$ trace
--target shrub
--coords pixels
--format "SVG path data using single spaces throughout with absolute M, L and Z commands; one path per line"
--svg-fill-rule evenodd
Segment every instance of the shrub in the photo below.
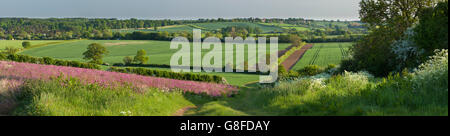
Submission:
M 138 62 L 140 64 L 146 64 L 149 58 L 149 57 L 146 56 L 146 51 L 144 50 L 140 50 L 136 53 L 138 54 L 134 57 L 134 62 Z
M 446 91 L 448 92 L 448 50 L 436 50 L 434 56 L 430 57 L 430 60 L 422 64 L 412 73 L 413 77 L 412 80 L 416 89 L 419 88 L 425 88 L 425 90 Z
M 316 65 L 308 65 L 310 66 L 306 66 L 305 68 L 299 70 L 298 73 L 302 76 L 313 76 L 321 73 L 325 71 L 324 70 L 318 66 Z
M 14 54 L 15 54 L 21 50 L 19 48 L 11 47 L 7 46 L 9 47 L 7 47 L 4 49 L 4 53 L 9 55 Z
M 28 41 L 24 41 L 26 42 L 22 42 L 22 47 L 26 49 L 30 47 L 31 47 L 31 43 Z
M 133 58 L 129 56 L 127 56 L 123 58 L 123 61 L 125 65 L 129 65 L 132 64 L 133 60 Z
M 6 60 L 7 59 L 7 55 L 3 53 L 0 53 L 0 60 Z

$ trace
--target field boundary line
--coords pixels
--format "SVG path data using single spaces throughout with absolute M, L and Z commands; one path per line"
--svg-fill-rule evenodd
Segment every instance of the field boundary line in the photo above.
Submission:
M 318 57 L 322 48 L 323 48 L 323 45 L 320 45 L 318 49 L 315 53 L 313 57 L 310 61 L 309 65 L 314 65 L 316 62 L 316 60 Z

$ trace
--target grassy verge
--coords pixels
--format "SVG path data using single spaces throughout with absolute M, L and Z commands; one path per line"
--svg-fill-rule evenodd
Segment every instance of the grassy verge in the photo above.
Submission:
M 38 81 L 27 81 L 23 86 L 20 93 L 17 95 L 18 106 L 12 111 L 11 115 L 28 116 L 170 116 L 178 110 L 187 106 L 192 106 L 195 105 L 184 97 L 187 95 L 180 92 L 166 92 L 154 89 L 144 90 L 133 90 L 125 87 L 121 88 L 112 88 L 114 89 L 100 87 L 96 85 L 81 85 L 75 80 L 60 81 L 56 80 L 50 82 Z M 201 98 L 201 96 L 197 97 L 191 97 L 191 99 Z M 61 85 L 63 81 L 65 85 Z

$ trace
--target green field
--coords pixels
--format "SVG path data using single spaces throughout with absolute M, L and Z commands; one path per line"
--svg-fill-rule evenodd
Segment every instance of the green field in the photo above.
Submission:
M 170 41 L 154 41 L 146 40 L 148 41 L 132 40 L 80 40 L 80 41 L 64 43 L 60 44 L 56 44 L 48 46 L 26 50 L 21 53 L 22 54 L 41 57 L 50 57 L 60 59 L 73 60 L 84 61 L 82 53 L 86 50 L 88 45 L 92 43 L 100 43 L 106 46 L 106 47 L 109 52 L 110 53 L 103 58 L 104 62 L 112 64 L 115 63 L 121 63 L 123 58 L 127 56 L 135 56 L 137 51 L 142 49 L 146 50 L 149 57 L 150 57 L 149 64 L 170 64 L 170 60 L 173 54 L 179 50 L 170 49 Z M 291 44 L 279 44 L 279 50 L 282 50 L 288 47 Z M 203 55 L 210 51 L 208 50 L 203 50 Z
M 217 22 L 215 23 L 198 23 L 185 25 L 167 26 L 163 27 L 159 27 L 157 31 L 154 30 L 154 28 L 140 29 L 133 29 L 135 28 L 127 29 L 114 29 L 111 31 L 116 32 L 132 32 L 136 31 L 151 32 L 160 32 L 165 31 L 170 33 L 179 32 L 192 32 L 193 29 L 201 29 L 204 31 L 214 31 L 219 30 L 223 28 L 229 27 L 233 27 L 233 26 L 237 27 L 241 26 L 242 27 L 257 27 L 261 29 L 263 33 L 279 32 L 283 32 L 283 28 L 276 26 L 262 24 L 245 22 Z
M 336 65 L 340 64 L 341 60 L 348 54 L 348 50 L 352 45 L 352 43 L 318 43 L 313 46 L 313 48 L 309 49 L 299 61 L 293 68 L 293 70 L 296 70 L 304 68 L 305 66 L 312 65 L 317 65 L 323 67 L 325 67 L 330 64 L 336 64 Z
M 133 28 L 127 29 L 113 29 L 112 32 L 122 32 L 129 33 L 137 31 L 146 32 L 162 32 L 165 31 L 170 33 L 179 32 L 192 32 L 192 31 L 194 28 L 190 26 L 186 25 L 177 25 L 175 26 L 170 26 L 160 27 L 155 31 L 154 28 L 137 29 Z
M 294 25 L 289 24 L 275 23 L 260 23 L 260 24 L 268 26 L 278 27 L 289 30 L 294 29 L 296 29 L 298 31 L 309 31 L 312 29 L 307 27 Z
M 6 47 L 12 47 L 19 48 L 23 48 L 22 45 L 22 43 L 25 41 L 23 40 L 0 40 L 0 50 L 4 49 Z M 59 42 L 63 42 L 62 41 L 54 40 L 31 40 L 30 42 L 32 46 L 48 44 Z
M 204 28 L 208 30 L 218 30 L 223 28 L 235 26 L 250 27 L 257 27 L 262 29 L 263 33 L 274 32 L 282 31 L 283 29 L 279 27 L 275 26 L 264 25 L 255 23 L 241 22 L 220 22 L 218 23 L 198 23 L 193 25 L 195 25 Z
M 59 59 L 70 60 L 74 60 L 86 62 L 86 60 L 83 60 L 83 52 L 86 51 L 87 46 L 92 43 L 100 43 L 106 46 L 106 47 L 109 52 L 110 53 L 103 58 L 104 62 L 111 64 L 118 63 L 122 63 L 125 56 L 135 56 L 137 51 L 141 49 L 146 50 L 149 57 L 149 64 L 170 64 L 170 60 L 173 54 L 179 50 L 170 49 L 170 41 L 149 41 L 127 40 L 80 40 L 72 42 L 67 42 L 60 44 L 55 44 L 43 47 L 30 49 L 24 51 L 19 54 L 41 57 L 49 57 Z M 259 80 L 259 75 L 236 73 L 212 73 L 210 74 L 219 75 L 225 77 L 230 84 L 240 86 L 250 82 Z M 282 50 L 291 45 L 289 44 L 279 44 L 279 50 Z M 211 50 L 201 50 L 203 51 L 202 55 L 204 55 Z M 246 49 L 245 53 L 249 52 Z M 105 66 L 104 69 L 108 69 Z M 224 59 L 223 61 L 225 66 Z

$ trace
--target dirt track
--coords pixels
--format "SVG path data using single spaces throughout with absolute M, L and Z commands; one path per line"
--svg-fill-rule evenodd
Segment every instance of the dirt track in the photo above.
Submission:
M 194 109 L 198 107 L 193 106 L 189 106 L 184 108 L 183 108 L 175 112 L 172 116 L 184 116 L 185 112 L 191 109 Z
M 313 47 L 313 44 L 308 44 L 304 46 L 299 50 L 295 52 L 291 55 L 283 62 L 282 63 L 282 64 L 287 71 L 291 70 L 291 69 L 303 56 L 306 52 L 308 50 Z

